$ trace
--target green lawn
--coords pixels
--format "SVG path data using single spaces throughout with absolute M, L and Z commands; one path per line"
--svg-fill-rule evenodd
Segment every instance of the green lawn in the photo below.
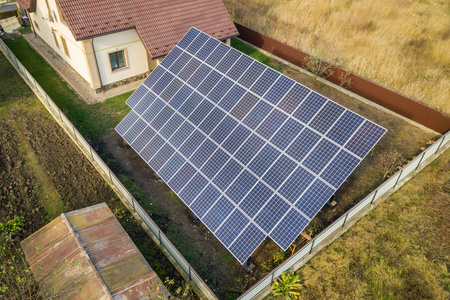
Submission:
M 124 102 L 132 93 L 127 93 L 108 99 L 104 102 L 93 105 L 87 105 L 67 84 L 58 74 L 28 43 L 23 37 L 17 37 L 13 40 L 9 39 L 4 41 L 12 51 L 57 105 L 71 121 L 85 138 L 95 145 L 99 138 L 112 130 L 123 118 L 131 109 Z
M 275 66 L 270 63 L 271 59 L 267 56 L 260 52 L 250 45 L 238 39 L 232 37 L 231 42 L 231 46 L 236 49 L 248 55 L 253 58 L 270 67 L 282 73 L 283 71 L 281 67 L 279 66 Z

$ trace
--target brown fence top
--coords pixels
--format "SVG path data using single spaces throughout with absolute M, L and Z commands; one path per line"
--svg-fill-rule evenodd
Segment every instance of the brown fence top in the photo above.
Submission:
M 66 299 L 141 299 L 153 291 L 165 299 L 169 294 L 156 274 L 136 247 L 106 204 L 103 203 L 65 214 L 60 216 L 20 243 L 32 271 L 41 289 L 46 292 L 48 297 Z
M 389 89 L 385 88 L 357 75 L 349 73 L 348 76 L 352 81 L 352 85 L 348 90 L 401 115 L 427 127 L 443 134 L 450 130 L 450 116 L 436 110 L 426 105 L 399 94 Z M 240 24 L 235 23 L 240 35 L 239 38 L 251 44 L 302 68 L 305 60 L 304 59 L 310 55 L 278 41 L 263 34 L 246 27 Z M 347 72 L 345 70 L 332 66 L 334 70 L 333 75 L 326 79 L 336 84 L 340 83 L 339 77 Z

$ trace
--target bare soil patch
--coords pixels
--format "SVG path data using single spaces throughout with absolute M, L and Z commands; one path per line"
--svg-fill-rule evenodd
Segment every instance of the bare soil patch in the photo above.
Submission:
M 96 170 L 34 95 L 2 54 L 0 52 L 0 224 L 9 221 L 16 215 L 25 217 L 25 224 L 19 236 L 15 237 L 19 241 L 33 233 L 59 214 L 99 203 L 106 202 L 144 256 L 161 278 L 171 277 L 177 280 L 181 278 L 174 268 L 131 215 Z

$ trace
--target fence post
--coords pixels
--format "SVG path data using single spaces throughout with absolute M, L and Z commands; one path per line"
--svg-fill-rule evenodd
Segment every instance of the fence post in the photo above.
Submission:
M 426 152 L 427 151 L 424 151 L 421 158 L 420 159 L 418 165 L 415 170 L 416 172 L 419 167 Z
M 403 168 L 402 168 L 398 177 L 395 184 L 394 185 L 392 189 L 395 189 L 396 186 L 399 181 L 403 171 Z
M 437 153 L 440 149 L 442 145 L 445 138 L 445 134 L 442 138 L 442 139 L 435 153 L 436 155 Z
M 342 227 L 342 229 L 345 225 L 348 217 L 348 212 L 345 216 L 344 221 Z
M 370 204 L 372 205 L 375 201 L 376 196 L 378 191 L 378 188 L 375 192 L 375 193 L 372 200 Z
M 309 254 L 311 254 L 314 248 L 315 238 L 312 242 L 311 249 Z

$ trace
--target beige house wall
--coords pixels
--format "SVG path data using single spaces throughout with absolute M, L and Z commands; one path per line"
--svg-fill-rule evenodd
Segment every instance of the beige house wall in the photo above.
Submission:
M 145 73 L 149 71 L 149 65 L 147 56 L 147 52 L 140 38 L 135 29 L 128 30 L 93 38 L 93 44 L 103 86 L 109 84 L 128 78 Z M 126 66 L 113 71 L 110 63 L 109 54 L 120 50 L 124 50 Z
M 57 53 L 84 79 L 89 82 L 89 78 L 88 69 L 85 60 L 85 53 L 83 52 L 81 42 L 77 42 L 65 22 L 60 19 L 60 15 L 56 4 L 54 0 L 37 0 L 36 7 L 36 12 L 29 13 L 36 34 L 41 38 Z M 64 51 L 61 40 L 61 37 L 65 39 L 69 55 L 68 57 Z M 52 28 L 59 45 L 59 49 L 57 46 L 52 32 Z M 50 11 L 47 7 L 46 1 L 50 7 Z M 37 22 L 38 26 L 35 25 Z
M 92 89 L 97 90 L 106 85 L 149 72 L 149 65 L 153 65 L 152 61 L 148 59 L 146 50 L 135 29 L 133 29 L 80 41 L 76 41 L 66 22 L 62 20 L 55 0 L 37 0 L 36 7 L 36 12 L 29 13 L 36 34 L 41 38 L 74 69 L 83 79 L 87 81 Z M 126 67 L 121 68 L 113 71 L 109 59 L 109 53 L 114 52 L 120 50 L 125 50 Z M 65 54 L 61 39 L 65 39 L 69 55 Z M 58 42 L 58 46 L 56 45 L 55 36 Z M 47 6 L 47 2 L 50 9 L 50 11 Z

